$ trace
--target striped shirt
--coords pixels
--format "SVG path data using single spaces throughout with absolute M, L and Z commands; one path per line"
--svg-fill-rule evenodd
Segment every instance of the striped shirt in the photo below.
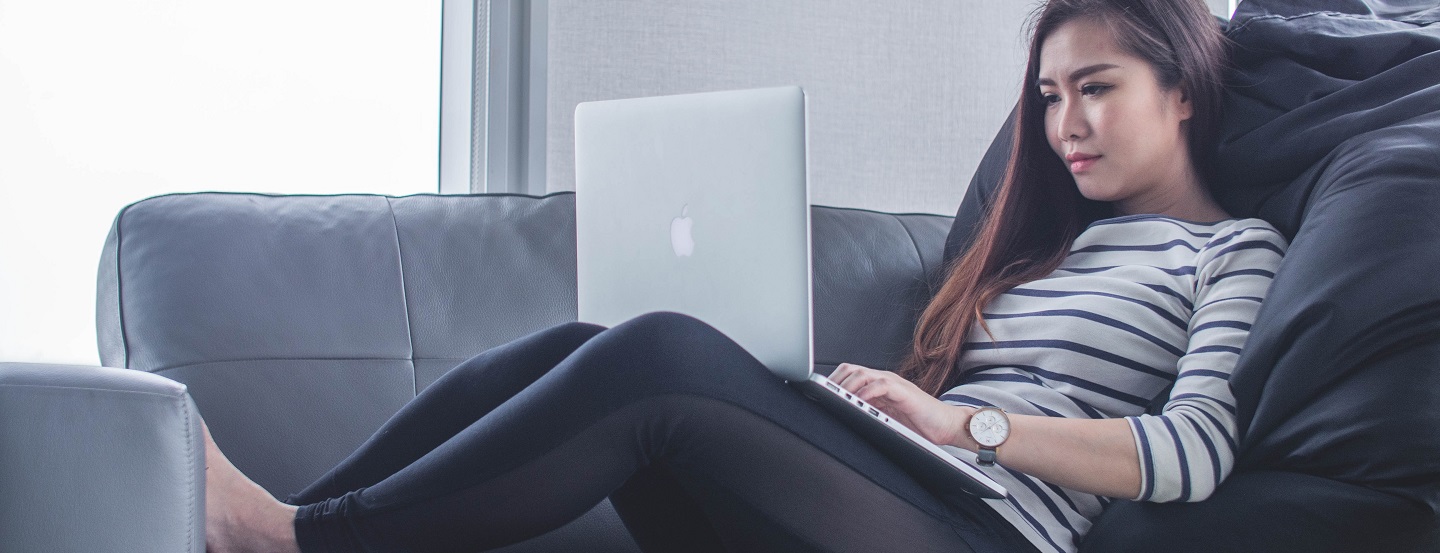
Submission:
M 1124 417 L 1129 422 L 1140 459 L 1142 501 L 1198 501 L 1207 498 L 1232 468 L 1236 449 L 1236 406 L 1228 379 L 1288 243 L 1274 227 L 1260 219 L 1234 219 L 1203 225 L 1159 215 L 1140 214 L 1095 221 L 1077 237 L 1065 262 L 1046 278 L 1018 286 L 994 299 L 982 312 L 994 339 L 977 324 L 971 331 L 958 363 L 965 380 L 940 398 L 947 403 L 974 406 L 997 406 L 1015 414 L 1092 418 Z M 1002 466 L 978 467 L 1009 488 L 1010 498 L 986 501 L 1043 551 L 1072 552 L 1111 499 L 1062 488 Z M 1174 382 L 1160 416 L 1144 414 L 1152 401 Z M 962 460 L 975 457 L 951 448 Z

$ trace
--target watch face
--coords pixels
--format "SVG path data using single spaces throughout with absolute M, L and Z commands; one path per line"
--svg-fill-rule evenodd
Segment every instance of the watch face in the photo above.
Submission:
M 994 409 L 983 409 L 974 413 L 969 422 L 969 430 L 972 437 L 982 446 L 991 447 L 997 446 L 1004 442 L 1008 436 L 1009 431 L 1007 418 L 1000 412 Z

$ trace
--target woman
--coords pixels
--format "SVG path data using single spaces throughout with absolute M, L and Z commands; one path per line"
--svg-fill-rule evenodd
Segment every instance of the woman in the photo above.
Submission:
M 1231 219 L 1206 191 L 1205 174 L 1219 116 L 1224 41 L 1200 0 L 1051 0 L 1036 19 L 1009 170 L 971 247 L 955 265 L 916 328 L 914 349 L 898 374 L 844 363 L 830 378 L 937 443 L 978 452 L 987 472 L 1011 490 L 1008 499 L 938 498 L 824 412 L 778 380 L 730 340 L 694 318 L 664 313 L 646 315 L 609 329 L 581 323 L 561 325 L 494 348 L 458 366 L 417 397 L 349 458 L 307 489 L 281 503 L 237 472 L 207 437 L 207 541 L 212 551 L 474 550 L 518 541 L 566 523 L 608 496 L 642 548 L 658 551 L 754 550 L 1073 551 L 1110 498 L 1198 501 L 1207 497 L 1231 470 L 1235 452 L 1235 407 L 1227 379 L 1286 245 L 1277 230 L 1259 219 Z M 1173 385 L 1158 416 L 1144 414 L 1151 401 Z

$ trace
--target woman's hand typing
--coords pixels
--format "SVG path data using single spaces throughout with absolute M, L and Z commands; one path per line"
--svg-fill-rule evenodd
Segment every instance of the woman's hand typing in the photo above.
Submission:
M 874 369 L 842 362 L 830 376 L 831 380 L 930 441 L 938 444 L 955 446 L 973 450 L 978 448 L 964 428 L 973 409 L 967 407 L 950 405 L 942 402 L 893 372 Z

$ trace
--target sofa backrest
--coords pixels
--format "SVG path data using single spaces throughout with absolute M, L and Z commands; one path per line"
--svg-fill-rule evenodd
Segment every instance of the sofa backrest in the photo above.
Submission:
M 254 194 L 205 193 L 158 196 L 132 204 L 118 214 L 103 251 L 98 280 L 97 328 L 103 365 L 154 372 L 186 384 L 221 446 L 239 467 L 280 497 L 298 490 L 349 453 L 397 409 L 449 368 L 483 350 L 576 317 L 574 193 L 546 195 L 284 196 Z M 816 361 L 823 368 L 844 361 L 891 369 L 904 353 L 919 310 L 929 298 L 951 217 L 818 207 L 812 209 L 815 306 Z

